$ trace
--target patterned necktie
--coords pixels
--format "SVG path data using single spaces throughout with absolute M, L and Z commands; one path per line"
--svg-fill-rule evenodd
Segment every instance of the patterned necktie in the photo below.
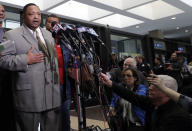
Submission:
M 46 46 L 45 45 L 40 38 L 38 33 L 39 32 L 35 31 L 37 40 L 38 40 L 39 49 L 42 51 L 43 51 L 44 54 L 48 57 L 49 57 L 49 53 Z

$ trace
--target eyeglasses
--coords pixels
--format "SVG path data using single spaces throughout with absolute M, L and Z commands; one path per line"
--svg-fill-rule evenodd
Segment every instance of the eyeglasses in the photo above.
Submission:
M 127 74 L 123 74 L 123 77 L 125 77 L 125 76 L 129 78 L 134 77 L 131 75 Z
M 130 64 L 125 64 L 122 66 L 126 67 L 130 67 Z

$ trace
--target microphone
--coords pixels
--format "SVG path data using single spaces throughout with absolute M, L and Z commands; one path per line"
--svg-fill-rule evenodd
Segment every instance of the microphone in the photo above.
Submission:
M 105 45 L 103 41 L 98 37 L 95 37 L 97 41 L 98 41 L 103 45 Z
M 77 29 L 78 33 L 86 33 L 92 36 L 94 36 L 94 38 L 98 41 L 103 45 L 104 45 L 104 42 L 97 36 L 99 36 L 92 28 L 84 27 L 78 27 Z
M 88 28 L 88 32 L 87 30 L 88 34 L 94 35 L 92 36 L 95 36 L 96 40 L 99 41 L 103 46 L 104 44 L 104 42 L 97 36 L 99 36 L 92 28 Z
M 65 30 L 74 31 L 75 30 L 75 26 L 66 24 L 61 24 L 61 25 Z
M 70 42 L 67 38 L 64 33 L 66 30 L 67 29 L 65 29 L 59 24 L 57 24 L 54 20 L 51 24 L 51 25 L 53 29 L 52 36 L 55 38 L 57 35 L 62 37 L 63 39 L 64 37 L 64 40 L 60 38 L 59 40 L 60 40 L 62 44 L 64 44 L 72 53 L 72 48 L 70 44 Z
M 51 24 L 51 25 L 53 29 L 52 35 L 55 39 L 56 35 L 57 35 L 61 34 L 63 37 L 64 33 L 63 35 L 64 28 L 59 24 L 56 23 L 58 22 L 53 21 Z

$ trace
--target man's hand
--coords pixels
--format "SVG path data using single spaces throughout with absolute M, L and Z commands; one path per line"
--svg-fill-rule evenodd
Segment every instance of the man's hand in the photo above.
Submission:
M 151 84 L 157 86 L 155 87 L 162 89 L 160 88 L 164 88 L 164 84 L 163 83 L 158 76 L 154 74 L 150 74 L 150 77 L 147 77 L 147 81 Z
M 107 116 L 115 116 L 116 112 L 115 114 L 115 110 L 113 106 L 112 108 L 110 105 L 109 112 L 108 111 Z
M 100 80 L 106 85 L 109 87 L 112 87 L 112 82 L 109 78 L 108 76 L 103 73 L 100 73 L 99 76 Z
M 44 54 L 42 53 L 32 53 L 34 49 L 34 47 L 30 47 L 32 48 L 28 51 L 27 56 L 27 62 L 29 65 L 32 64 L 39 63 L 44 61 Z

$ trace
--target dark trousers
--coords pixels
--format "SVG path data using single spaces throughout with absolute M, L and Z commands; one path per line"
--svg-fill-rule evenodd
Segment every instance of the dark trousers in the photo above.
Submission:
M 60 123 L 61 117 L 61 109 L 59 108 L 55 109 L 53 109 L 51 110 L 45 111 L 38 113 L 24 112 L 20 111 L 16 111 L 16 123 L 17 131 L 38 131 L 38 128 L 40 128 L 40 131 L 60 131 L 60 127 L 61 121 Z
M 128 131 L 144 131 L 144 126 L 131 126 L 126 129 Z
M 15 122 L 13 100 L 12 90 L 11 83 L 11 72 L 7 70 L 1 69 L 0 67 L 0 105 L 1 103 L 0 111 L 0 115 L 1 127 L 0 127 L 1 129 L 5 129 L 5 131 L 16 131 Z
M 64 93 L 66 93 L 63 88 L 64 88 L 63 85 L 60 85 L 61 92 L 62 94 L 61 93 L 62 101 L 62 108 L 60 109 L 62 109 L 61 113 L 62 113 L 61 117 L 62 115 L 61 122 L 61 126 L 62 130 L 60 131 L 70 131 L 70 111 L 71 99 L 69 98 L 67 99 L 65 98 L 69 96 L 64 96 Z
M 61 118 L 62 122 L 61 120 L 62 126 L 62 131 L 70 131 L 70 108 L 71 100 L 69 99 L 67 100 L 65 100 L 62 104 L 62 120 Z
M 129 122 L 128 124 L 126 121 L 123 121 L 122 117 L 116 116 L 111 116 L 110 119 L 110 127 L 112 131 L 144 131 L 144 126 L 138 126 Z

